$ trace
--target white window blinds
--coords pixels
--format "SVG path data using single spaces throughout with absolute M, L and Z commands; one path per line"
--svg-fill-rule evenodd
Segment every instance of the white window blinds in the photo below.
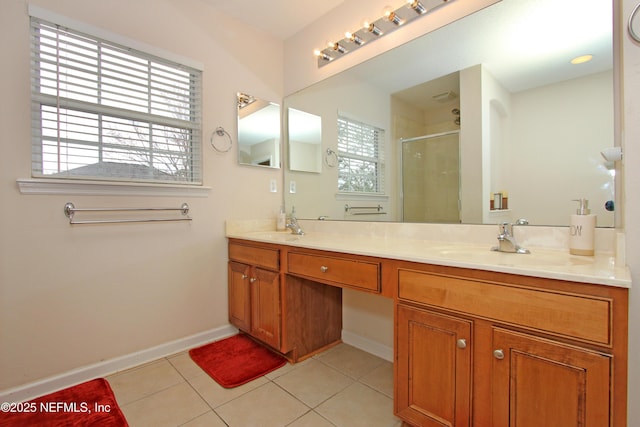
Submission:
M 339 116 L 338 121 L 338 156 L 339 160 L 338 181 L 338 192 L 383 194 L 385 190 L 384 185 L 384 157 L 383 130 L 367 124 Z
M 165 183 L 202 184 L 201 133 L 201 71 L 99 38 L 84 34 L 32 17 L 31 23 L 32 155 L 32 176 L 39 177 L 93 179 Z

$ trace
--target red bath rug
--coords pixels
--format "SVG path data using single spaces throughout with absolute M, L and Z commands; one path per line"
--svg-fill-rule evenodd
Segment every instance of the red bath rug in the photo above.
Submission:
M 105 379 L 99 378 L 22 403 L 1 403 L 0 414 L 0 426 L 7 427 L 29 426 L 48 427 L 82 427 L 86 426 L 115 427 L 125 427 L 129 425 L 117 404 L 111 388 Z
M 286 359 L 243 334 L 239 334 L 228 338 L 217 341 L 189 351 L 191 358 L 218 383 L 223 387 L 230 388 L 244 384 L 285 365 Z

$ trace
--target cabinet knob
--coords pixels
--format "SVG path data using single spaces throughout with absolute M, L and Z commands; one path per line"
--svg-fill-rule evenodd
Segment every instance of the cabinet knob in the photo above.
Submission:
M 246 274 L 242 274 L 242 278 L 243 280 L 247 278 L 248 276 Z
M 257 279 L 253 277 L 251 278 L 250 279 L 250 283 L 254 283 Z
M 320 271 L 324 273 L 327 272 L 329 268 L 326 266 L 321 266 L 320 269 Z
M 468 346 L 467 345 L 466 339 L 458 339 L 456 343 L 457 347 L 460 349 L 464 349 Z
M 500 360 L 504 359 L 505 356 L 503 350 L 501 349 L 497 349 L 493 351 L 493 355 L 496 359 Z

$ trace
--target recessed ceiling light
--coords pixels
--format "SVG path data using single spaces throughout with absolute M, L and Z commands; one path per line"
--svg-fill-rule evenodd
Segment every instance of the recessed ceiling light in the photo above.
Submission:
M 593 55 L 588 54 L 586 55 L 579 56 L 569 61 L 573 64 L 580 64 L 588 62 L 592 60 L 593 59 Z

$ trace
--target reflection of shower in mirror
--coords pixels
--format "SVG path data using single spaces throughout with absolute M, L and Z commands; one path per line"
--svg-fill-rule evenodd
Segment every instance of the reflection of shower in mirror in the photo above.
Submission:
M 456 108 L 455 108 L 451 110 L 451 113 L 455 116 L 454 122 L 456 125 L 460 125 L 461 124 L 460 109 Z

